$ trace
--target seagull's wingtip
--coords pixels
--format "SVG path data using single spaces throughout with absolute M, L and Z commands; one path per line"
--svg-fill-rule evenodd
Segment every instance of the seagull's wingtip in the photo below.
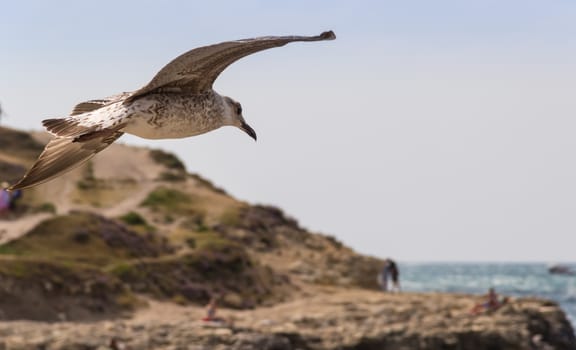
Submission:
M 330 31 L 326 31 L 320 34 L 320 39 L 323 40 L 335 40 L 336 38 L 336 37 L 335 33 L 331 30 Z
M 4 189 L 7 190 L 5 191 L 12 192 L 18 190 L 20 190 L 26 187 L 25 185 L 24 187 L 21 185 L 22 181 L 21 179 L 19 182 L 10 186 Z

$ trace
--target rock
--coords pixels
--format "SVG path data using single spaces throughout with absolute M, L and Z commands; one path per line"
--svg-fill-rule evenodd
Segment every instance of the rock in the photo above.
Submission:
M 84 323 L 0 322 L 0 349 L 40 349 L 52 350 L 75 349 L 114 349 L 111 344 L 120 349 L 272 350 L 316 350 L 389 349 L 408 350 L 465 349 L 469 350 L 498 349 L 522 350 L 527 349 L 550 350 L 576 349 L 576 342 L 573 329 L 560 308 L 550 301 L 537 299 L 511 299 L 509 304 L 491 314 L 472 316 L 468 312 L 477 299 L 473 296 L 449 294 L 389 294 L 359 290 L 332 290 L 331 292 L 270 307 L 244 311 L 228 309 L 219 311 L 223 317 L 236 320 L 233 327 L 207 326 L 198 320 L 204 311 L 200 308 L 183 307 L 184 312 L 171 318 L 157 312 L 158 318 L 144 321 L 137 319 Z
M 289 339 L 281 335 L 277 334 L 246 333 L 240 333 L 235 337 L 235 341 L 231 348 L 237 350 L 251 349 L 272 350 L 290 350 L 294 349 Z

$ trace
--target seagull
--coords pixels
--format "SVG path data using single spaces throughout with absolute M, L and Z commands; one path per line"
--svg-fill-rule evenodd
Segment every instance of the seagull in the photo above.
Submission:
M 37 160 L 20 181 L 8 189 L 13 190 L 28 188 L 48 181 L 82 164 L 107 147 L 126 133 L 149 139 L 183 138 L 202 134 L 224 126 L 234 126 L 242 130 L 256 141 L 256 132 L 244 120 L 240 103 L 229 97 L 218 94 L 212 87 L 214 82 L 224 69 L 241 58 L 266 49 L 283 46 L 292 42 L 333 40 L 337 37 L 331 30 L 316 36 L 269 36 L 225 42 L 193 49 L 177 57 L 161 69 L 147 85 L 133 92 L 126 92 L 101 99 L 91 100 L 77 104 L 68 117 L 43 120 L 42 125 L 55 137 L 47 144 Z

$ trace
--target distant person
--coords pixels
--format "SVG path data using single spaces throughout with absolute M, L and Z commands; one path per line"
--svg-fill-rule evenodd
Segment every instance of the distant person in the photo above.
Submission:
M 218 296 L 213 296 L 210 300 L 208 304 L 206 306 L 206 316 L 202 318 L 202 321 L 209 322 L 211 322 L 224 323 L 224 319 L 219 317 L 216 315 L 217 311 L 217 308 Z
M 9 207 L 10 211 L 15 212 L 17 209 L 17 202 L 21 199 L 22 195 L 22 190 L 18 189 L 11 192 L 10 195 Z
M 483 296 L 483 301 L 474 305 L 474 307 L 470 310 L 470 314 L 475 315 L 485 312 L 491 312 L 495 311 L 508 302 L 508 298 L 504 297 L 501 301 L 494 288 L 490 288 L 487 294 Z
M 390 261 L 390 269 L 393 286 L 392 284 L 392 291 L 400 292 L 399 274 L 399 270 L 397 265 L 395 261 L 391 260 Z
M 0 193 L 0 217 L 4 217 L 7 216 L 10 210 L 11 199 L 11 195 L 9 191 L 7 189 L 8 185 L 5 181 L 1 184 Z
M 383 291 L 388 291 L 388 280 L 392 280 L 392 287 L 391 291 L 395 291 L 400 292 L 399 275 L 399 271 L 396 262 L 393 260 L 388 258 L 384 261 L 384 265 L 379 276 L 379 283 Z
M 9 183 L 4 181 L 0 185 L 0 216 L 7 216 L 10 212 L 14 212 L 17 208 L 16 203 L 22 196 L 22 190 L 11 191 L 13 192 L 8 191 Z

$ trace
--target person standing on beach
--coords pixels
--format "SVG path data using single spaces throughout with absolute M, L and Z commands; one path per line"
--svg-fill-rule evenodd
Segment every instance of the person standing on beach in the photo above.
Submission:
M 391 279 L 392 281 L 392 287 L 391 291 L 395 291 L 400 292 L 399 277 L 399 271 L 396 262 L 393 260 L 388 258 L 384 261 L 384 265 L 378 279 L 380 285 L 383 291 L 388 291 L 388 280 Z
M 397 265 L 395 261 L 391 260 L 390 261 L 390 272 L 392 280 L 392 291 L 400 292 L 401 291 L 399 281 L 399 270 Z

